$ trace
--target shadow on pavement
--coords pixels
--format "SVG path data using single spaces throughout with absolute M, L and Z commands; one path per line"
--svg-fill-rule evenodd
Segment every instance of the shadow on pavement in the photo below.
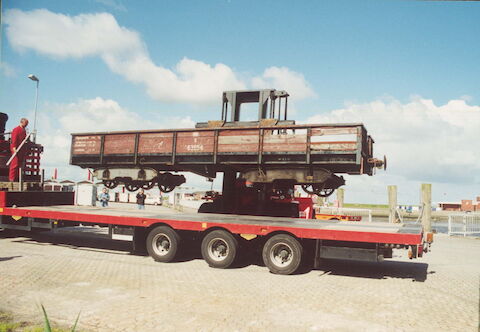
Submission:
M 1 257 L 0 258 L 0 262 L 4 261 L 13 260 L 11 259 L 22 257 L 22 256 L 17 255 L 17 256 Z
M 129 253 L 132 249 L 132 242 L 130 241 L 114 240 L 100 237 L 98 234 L 78 233 L 79 234 L 71 233 L 64 233 L 42 232 L 38 233 L 26 232 L 23 233 L 19 232 L 14 236 L 8 236 L 11 237 L 21 237 L 13 242 L 20 243 L 25 243 L 39 245 L 52 245 L 65 247 L 73 249 L 79 249 L 89 251 L 102 251 L 104 250 L 111 254 L 119 254 L 124 255 Z
M 315 273 L 320 272 L 319 276 L 334 275 L 376 279 L 384 279 L 393 278 L 410 279 L 417 282 L 424 282 L 429 274 L 435 273 L 435 271 L 428 271 L 428 264 L 419 262 L 385 261 L 381 263 L 354 261 L 330 260 L 324 259 L 318 269 L 313 270 L 310 261 L 303 265 L 295 274 Z M 14 234 L 1 234 L 3 238 L 18 238 L 13 242 L 40 245 L 52 245 L 75 249 L 121 255 L 132 253 L 132 242 L 107 238 L 94 233 L 62 233 L 44 232 L 36 233 L 18 231 Z M 240 256 L 231 268 L 236 269 L 245 268 L 252 265 L 264 266 L 260 251 L 250 250 L 242 250 Z M 192 241 L 179 252 L 179 257 L 173 263 L 179 263 L 202 259 L 200 248 L 200 241 Z M 0 257 L 0 261 L 10 260 L 21 256 Z M 143 254 L 134 253 L 139 256 L 146 256 Z
M 423 282 L 427 279 L 427 274 L 434 274 L 436 271 L 428 271 L 428 264 L 424 263 L 415 262 L 385 261 L 381 263 L 352 261 L 329 261 L 325 260 L 316 271 L 324 271 L 319 276 L 328 275 L 338 275 L 355 277 L 379 279 L 397 278 L 406 279 L 412 279 L 412 281 Z

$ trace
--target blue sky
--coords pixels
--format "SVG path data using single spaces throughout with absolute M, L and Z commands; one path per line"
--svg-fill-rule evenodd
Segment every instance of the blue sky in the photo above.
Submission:
M 368 200 L 384 199 L 382 188 L 395 182 L 406 188 L 400 199 L 417 201 L 419 182 L 428 181 L 437 184 L 436 200 L 458 200 L 480 194 L 478 152 L 464 145 L 479 138 L 470 126 L 479 123 L 480 87 L 480 4 L 473 2 L 393 1 L 172 1 L 40 1 L 3 0 L 2 77 L 0 84 L 0 110 L 10 115 L 10 128 L 21 116 L 32 113 L 35 85 L 25 77 L 32 72 L 40 78 L 39 134 L 60 136 L 77 127 L 69 125 L 68 113 L 87 107 L 86 113 L 106 107 L 104 101 L 115 101 L 114 110 L 139 119 L 131 126 L 171 126 L 219 118 L 220 105 L 219 81 L 230 87 L 256 87 L 260 85 L 290 90 L 293 100 L 294 118 L 299 121 L 325 121 L 344 120 L 344 114 L 351 114 L 354 120 L 362 120 L 376 139 L 378 152 L 388 155 L 393 162 L 391 171 L 373 178 L 352 180 L 352 199 L 363 199 L 362 188 L 370 182 L 373 189 L 368 191 Z M 399 146 L 403 130 L 412 126 L 394 125 L 412 114 L 416 109 L 422 122 L 414 124 L 403 145 Z M 77 23 L 78 29 L 62 32 L 51 23 L 62 17 Z M 62 160 L 45 153 L 46 167 L 62 167 Z M 115 35 L 105 43 L 89 39 L 97 33 L 107 35 L 113 31 Z M 465 162 L 459 165 L 447 158 L 458 145 L 462 146 L 455 157 Z M 46 137 L 53 149 L 66 148 L 66 143 Z M 127 62 L 140 57 L 146 59 L 145 70 Z M 110 127 L 124 130 L 128 124 L 112 121 Z M 84 25 L 75 20 L 78 15 L 91 15 Z M 187 59 L 186 72 L 176 69 L 182 59 Z M 63 37 L 81 41 L 62 46 Z M 399 117 L 387 128 L 389 114 Z M 174 73 L 179 77 L 166 80 L 160 76 Z M 188 70 L 193 70 L 195 78 L 189 83 Z M 143 74 L 153 70 L 158 74 L 146 78 Z M 199 95 L 187 96 L 190 86 Z M 437 127 L 425 123 L 438 118 Z M 453 132 L 459 132 L 453 141 L 447 137 Z M 89 31 L 88 36 L 83 33 L 90 26 L 99 27 Z M 418 161 L 418 172 L 410 168 Z M 408 159 L 418 154 L 423 155 L 415 160 Z M 73 175 L 70 167 L 64 174 Z M 202 75 L 204 65 L 210 68 Z M 420 149 L 418 141 L 426 142 Z M 93 16 L 106 12 L 107 16 Z M 105 122 L 97 126 L 103 130 Z

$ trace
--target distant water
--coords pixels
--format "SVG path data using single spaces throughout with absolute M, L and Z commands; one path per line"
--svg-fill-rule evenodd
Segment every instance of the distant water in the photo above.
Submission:
M 438 221 L 440 222 L 432 222 L 432 230 L 438 233 L 443 233 L 447 234 L 448 232 L 448 222 L 442 221 Z M 371 222 L 388 222 L 388 218 L 382 217 L 373 217 Z M 408 219 L 404 219 L 403 223 L 408 224 L 415 224 L 415 220 Z

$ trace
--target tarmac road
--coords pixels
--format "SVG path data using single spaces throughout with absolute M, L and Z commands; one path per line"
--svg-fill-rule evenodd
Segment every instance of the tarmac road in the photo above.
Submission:
M 406 258 L 404 251 L 399 251 L 394 259 L 379 264 L 358 262 L 327 262 L 320 269 L 293 276 L 273 275 L 255 259 L 235 269 L 221 270 L 209 268 L 196 250 L 179 262 L 166 264 L 156 263 L 149 257 L 129 255 L 131 242 L 99 238 L 96 234 L 44 233 L 10 238 L 0 231 L 0 310 L 13 312 L 19 319 L 41 320 L 38 304 L 44 304 L 52 320 L 70 326 L 81 311 L 79 326 L 86 331 L 263 331 L 267 330 L 298 331 L 478 331 L 479 312 L 480 239 L 451 237 L 441 234 L 437 235 L 431 252 L 421 259 L 411 261 Z

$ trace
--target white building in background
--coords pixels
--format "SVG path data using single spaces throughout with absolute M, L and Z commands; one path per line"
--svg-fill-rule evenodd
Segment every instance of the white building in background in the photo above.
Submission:
M 196 199 L 196 189 L 192 187 L 187 187 L 181 186 L 175 188 L 172 192 L 168 193 L 168 203 L 173 206 L 182 206 L 198 210 L 199 206 L 205 201 Z
M 50 179 L 52 180 L 48 180 L 44 181 L 43 188 L 44 191 L 58 191 L 71 192 L 75 191 L 75 184 L 77 184 L 73 181 L 67 180 L 59 181 L 55 179 Z
M 97 196 L 97 186 L 93 182 L 87 181 L 81 181 L 76 184 L 75 191 L 75 205 L 90 206 L 96 206 Z

